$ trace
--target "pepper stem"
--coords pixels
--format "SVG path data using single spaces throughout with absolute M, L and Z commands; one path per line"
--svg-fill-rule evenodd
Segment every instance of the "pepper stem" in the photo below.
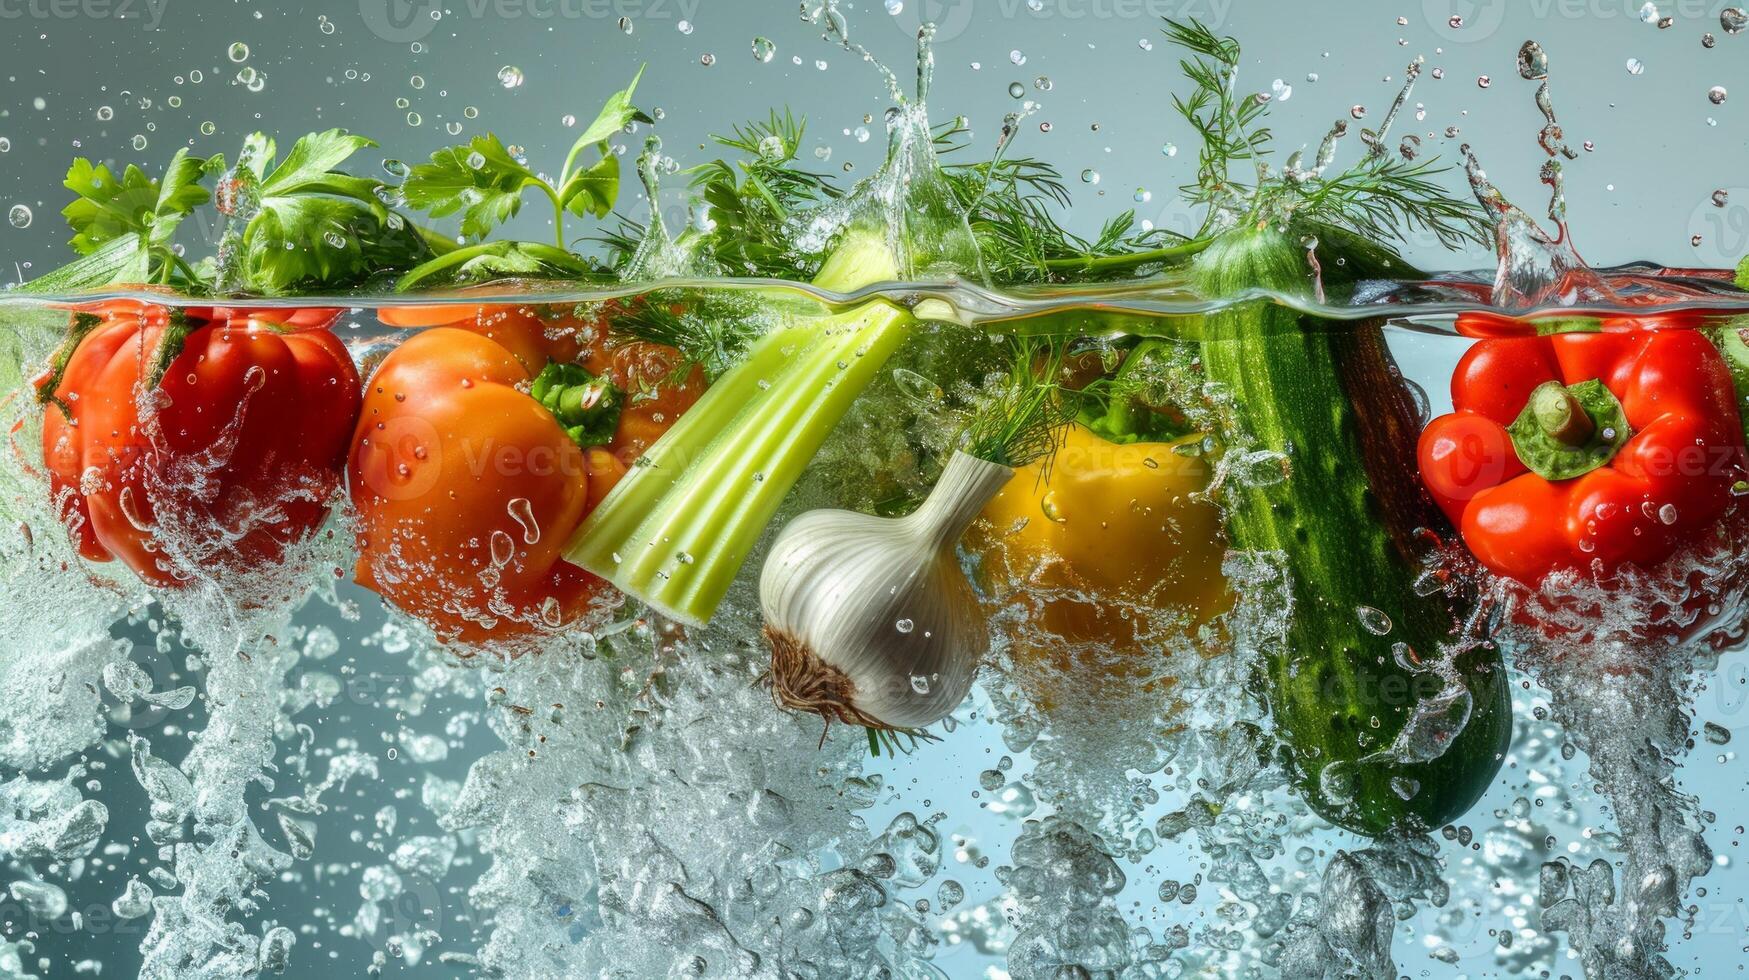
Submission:
M 1552 439 L 1567 446 L 1578 447 L 1586 445 L 1596 432 L 1596 424 L 1582 404 L 1566 387 L 1557 381 L 1548 381 L 1534 390 L 1530 400 L 1531 411 L 1539 427 Z
M 582 448 L 611 443 L 617 428 L 623 400 L 620 390 L 606 379 L 596 377 L 578 364 L 550 362 L 532 382 L 529 394 L 555 417 L 571 439 Z

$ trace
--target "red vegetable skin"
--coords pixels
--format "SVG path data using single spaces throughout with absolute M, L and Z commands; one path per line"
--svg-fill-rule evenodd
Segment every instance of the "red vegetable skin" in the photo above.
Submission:
M 39 382 L 53 400 L 44 410 L 43 447 L 53 494 L 82 556 L 94 561 L 123 560 L 142 580 L 163 588 L 185 584 L 196 574 L 223 577 L 275 567 L 323 522 L 339 476 L 360 400 L 358 375 L 344 346 L 327 328 L 338 310 L 186 310 L 180 319 L 189 331 L 154 391 L 143 388 L 163 343 L 181 329 L 164 306 L 119 301 L 97 308 L 98 323 L 74 349 L 61 376 Z
M 1627 562 L 1651 568 L 1706 531 L 1727 509 L 1733 484 L 1743 476 L 1743 445 L 1730 369 L 1711 342 L 1697 329 L 1668 329 L 1487 339 L 1474 344 L 1460 361 L 1451 383 L 1454 412 L 1434 420 L 1420 437 L 1419 460 L 1425 485 L 1461 532 L 1467 546 L 1492 572 L 1534 585 L 1555 570 L 1591 568 L 1596 561 L 1605 571 Z M 1550 479 L 1529 470 L 1508 430 L 1525 410 L 1537 388 L 1552 381 L 1570 387 L 1596 378 L 1620 404 L 1631 433 L 1623 445 L 1593 470 L 1569 479 Z
M 636 459 L 702 392 L 703 380 L 696 372 L 684 384 L 662 384 L 674 371 L 678 356 L 670 349 L 639 343 L 608 345 L 603 326 L 551 321 L 521 309 L 445 307 L 395 311 L 384 321 L 424 328 L 389 355 L 368 384 L 349 471 L 349 486 L 359 520 L 359 581 L 432 627 L 441 639 L 473 644 L 562 629 L 618 601 L 607 583 L 562 559 L 562 552 L 576 528 Z M 582 449 L 526 390 L 549 361 L 578 363 L 629 393 L 611 444 Z

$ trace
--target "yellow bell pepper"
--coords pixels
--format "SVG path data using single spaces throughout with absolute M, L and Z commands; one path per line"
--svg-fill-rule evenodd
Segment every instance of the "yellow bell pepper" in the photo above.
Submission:
M 981 580 L 994 602 L 1029 604 L 1023 615 L 1011 617 L 1010 656 L 1017 679 L 1034 702 L 1049 712 L 1057 704 L 1155 690 L 1173 681 L 1162 673 L 1160 637 L 1171 631 L 1184 635 L 1227 610 L 1232 602 L 1220 569 L 1226 548 L 1218 506 L 1198 497 L 1210 478 L 1210 464 L 1195 450 L 1200 434 L 1169 442 L 1112 443 L 1077 423 L 1059 432 L 1060 448 L 1053 458 L 1021 469 L 986 507 L 970 543 L 981 558 Z

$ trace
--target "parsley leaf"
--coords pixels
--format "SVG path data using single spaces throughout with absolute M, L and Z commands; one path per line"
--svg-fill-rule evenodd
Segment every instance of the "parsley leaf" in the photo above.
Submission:
M 31 288 L 65 290 L 105 286 L 121 283 L 169 282 L 186 268 L 170 249 L 176 228 L 195 208 L 208 201 L 208 191 L 199 185 L 207 161 L 179 149 L 160 179 L 153 179 L 137 166 L 127 165 L 118 177 L 107 165 L 80 158 L 74 160 L 63 183 L 78 196 L 61 211 L 74 234 L 69 244 L 82 258 L 33 282 Z
M 652 118 L 630 103 L 643 72 L 642 68 L 627 88 L 612 95 L 594 120 L 572 145 L 558 179 L 553 181 L 531 169 L 494 134 L 477 135 L 466 144 L 437 150 L 427 162 L 412 167 L 400 190 L 408 204 L 438 218 L 461 213 L 463 235 L 478 242 L 519 213 L 524 192 L 535 188 L 547 197 L 553 209 L 556 247 L 567 248 L 564 226 L 565 214 L 599 219 L 611 213 L 620 187 L 621 165 L 607 140 L 633 121 L 652 122 Z M 581 166 L 580 156 L 594 146 L 600 158 L 588 166 Z
M 469 238 L 483 239 L 497 226 L 518 214 L 524 189 L 544 184 L 532 171 L 512 157 L 494 133 L 474 137 L 467 145 L 440 149 L 432 155 L 430 162 L 412 167 L 400 190 L 407 203 L 437 219 L 462 211 L 462 233 Z
M 432 247 L 404 218 L 391 212 L 381 200 L 389 194 L 383 182 L 334 170 L 359 150 L 376 145 L 372 140 L 336 129 L 302 136 L 275 166 L 275 141 L 260 132 L 248 138 L 237 164 L 228 177 L 233 212 L 247 222 L 241 233 L 242 264 L 237 283 L 248 291 L 268 295 L 356 286 L 385 269 L 410 267 L 428 258 Z

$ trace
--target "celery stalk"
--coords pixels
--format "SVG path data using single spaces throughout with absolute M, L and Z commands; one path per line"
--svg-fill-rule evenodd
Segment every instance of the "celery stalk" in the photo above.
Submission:
M 708 621 L 783 499 L 825 439 L 905 337 L 913 318 L 909 312 L 878 299 L 856 308 L 774 331 L 757 342 L 745 361 L 728 372 L 645 455 L 579 529 L 565 557 L 677 621 L 695 625 Z M 898 277 L 894 255 L 881 230 L 852 229 L 816 277 L 814 284 L 840 293 Z

